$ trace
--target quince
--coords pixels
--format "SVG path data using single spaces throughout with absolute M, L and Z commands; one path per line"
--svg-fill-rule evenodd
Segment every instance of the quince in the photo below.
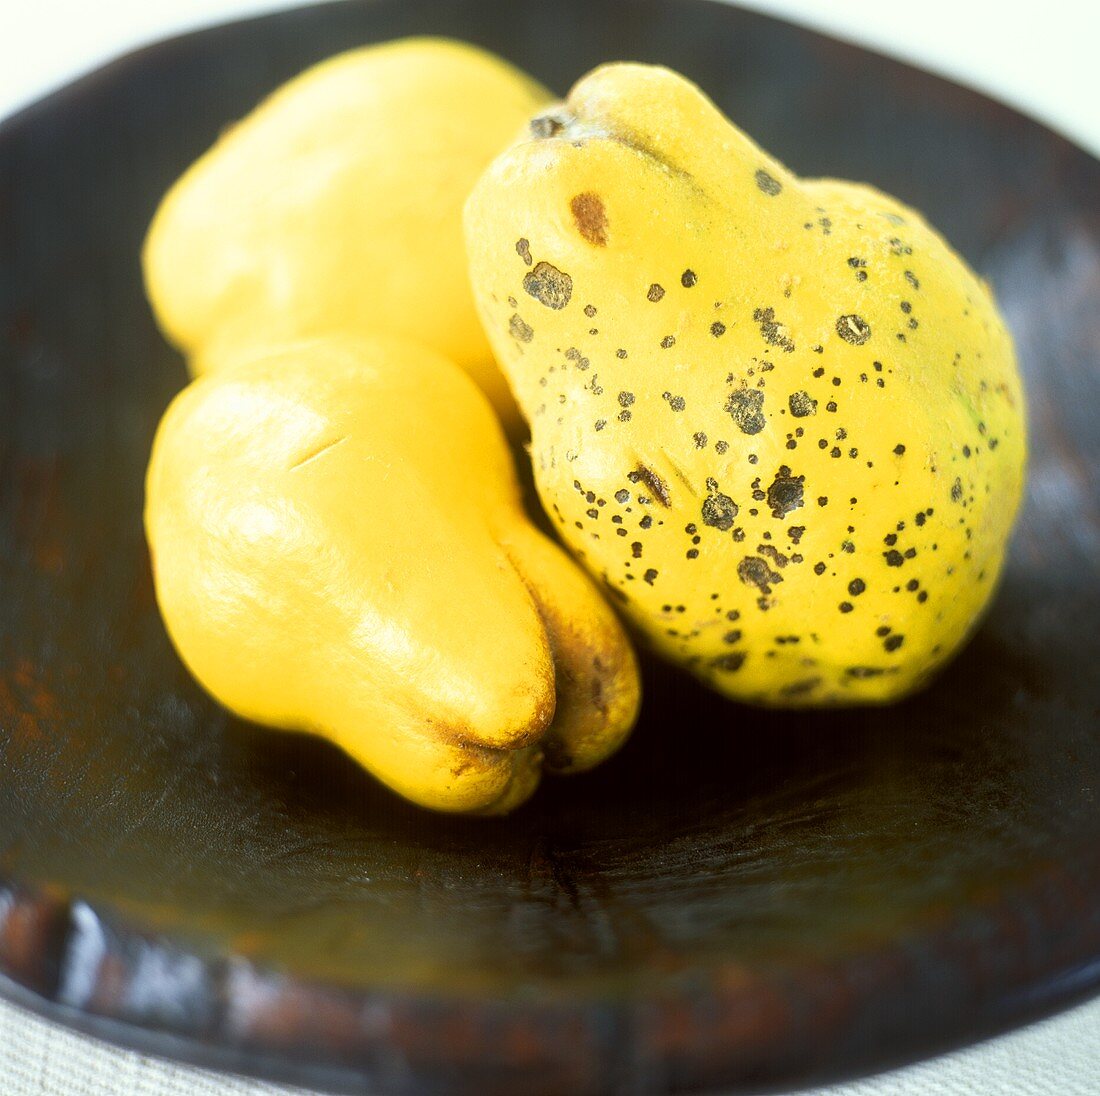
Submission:
M 618 63 L 597 69 L 574 87 L 566 102 L 534 118 L 528 133 L 492 163 L 467 202 L 466 229 L 472 279 L 486 329 L 531 428 L 535 478 L 541 499 L 573 552 L 618 600 L 625 615 L 656 649 L 731 697 L 764 704 L 811 705 L 891 700 L 914 689 L 955 652 L 974 628 L 995 587 L 1021 494 L 1025 461 L 1025 409 L 1011 341 L 990 291 L 918 213 L 868 186 L 829 179 L 801 180 L 744 135 L 690 82 L 663 68 Z
M 475 47 L 447 40 L 414 38 L 353 50 L 320 63 L 279 88 L 192 165 L 165 197 L 148 232 L 143 259 L 147 292 L 163 331 L 186 354 L 195 375 L 217 368 L 250 344 L 338 332 L 395 335 L 424 343 L 465 368 L 511 424 L 516 410 L 478 322 L 468 282 L 461 223 L 462 204 L 478 175 L 548 96 L 535 82 L 500 59 Z
M 148 472 L 145 517 L 158 601 L 171 639 L 199 682 L 234 713 L 270 727 L 312 732 L 330 739 L 387 785 L 414 802 L 443 811 L 504 813 L 533 792 L 543 768 L 566 773 L 591 767 L 615 750 L 629 732 L 640 702 L 636 660 L 617 620 L 585 574 L 529 521 L 522 508 L 511 456 L 491 408 L 465 374 L 433 351 L 400 340 L 343 337 L 299 341 L 259 352 L 194 382 L 172 402 L 158 430 Z

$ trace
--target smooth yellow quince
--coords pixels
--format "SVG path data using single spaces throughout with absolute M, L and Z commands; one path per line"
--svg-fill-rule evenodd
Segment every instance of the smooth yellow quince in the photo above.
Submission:
M 188 357 L 194 374 L 212 370 L 250 344 L 342 331 L 397 335 L 424 343 L 467 369 L 510 423 L 516 410 L 478 322 L 468 282 L 461 223 L 462 204 L 479 174 L 549 96 L 535 82 L 497 57 L 469 45 L 440 39 L 409 39 L 346 52 L 317 65 L 285 84 L 230 130 L 182 176 L 165 197 L 149 230 L 143 258 L 148 296 L 164 332 Z
M 272 727 L 314 732 L 331 740 L 398 793 L 422 805 L 446 811 L 504 813 L 531 795 L 543 767 L 560 772 L 587 769 L 611 753 L 629 733 L 640 700 L 636 663 L 619 624 L 581 569 L 534 527 L 523 513 L 509 451 L 489 405 L 463 373 L 433 352 L 401 341 L 342 337 L 294 342 L 195 381 L 174 400 L 159 428 L 147 474 L 146 522 L 158 599 L 171 639 L 199 681 L 234 713 Z
M 472 277 L 484 323 L 531 426 L 535 476 L 542 499 L 574 553 L 621 598 L 626 614 L 656 648 L 730 696 L 761 703 L 800 705 L 890 700 L 914 688 L 962 644 L 991 596 L 1020 497 L 1025 459 L 1024 406 L 1012 346 L 990 291 L 918 214 L 866 185 L 798 178 L 735 128 L 693 84 L 662 68 L 623 64 L 599 68 L 576 85 L 566 103 L 533 120 L 530 133 L 497 159 L 467 202 L 466 226 Z

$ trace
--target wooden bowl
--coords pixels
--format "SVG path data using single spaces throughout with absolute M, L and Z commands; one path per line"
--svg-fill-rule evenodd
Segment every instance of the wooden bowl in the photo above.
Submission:
M 655 0 L 535 4 L 379 0 L 308 8 L 191 34 L 136 53 L 8 120 L 0 130 L 0 990 L 48 1016 L 142 1050 L 337 1091 L 585 1093 L 774 1087 L 831 1080 L 910 1060 L 1024 1022 L 1096 989 L 1100 968 L 1100 163 L 1046 129 L 980 96 L 883 58 L 725 5 Z M 321 56 L 365 42 L 424 32 L 461 36 L 500 52 L 561 92 L 592 65 L 617 58 L 666 62 L 698 81 L 740 124 L 800 173 L 864 178 L 923 210 L 995 286 L 1017 341 L 1030 395 L 1033 450 L 1028 499 L 999 597 L 982 631 L 930 691 L 892 709 L 788 715 L 734 707 L 666 668 L 648 664 L 645 718 L 623 754 L 590 776 L 548 782 L 534 802 L 506 822 L 436 818 L 395 799 L 324 742 L 259 732 L 228 717 L 191 682 L 169 646 L 154 604 L 141 522 L 143 472 L 156 420 L 186 373 L 157 334 L 141 292 L 138 246 L 159 197 L 182 169 L 267 91 Z

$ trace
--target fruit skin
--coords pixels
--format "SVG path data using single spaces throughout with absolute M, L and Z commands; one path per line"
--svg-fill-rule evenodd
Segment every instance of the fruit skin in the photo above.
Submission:
M 736 129 L 694 85 L 666 69 L 624 64 L 597 68 L 490 167 L 467 202 L 466 227 L 472 279 L 485 326 L 531 427 L 535 479 L 543 502 L 573 553 L 620 599 L 622 611 L 656 649 L 729 696 L 755 703 L 798 706 L 888 701 L 915 689 L 964 642 L 991 596 L 1021 494 L 1026 450 L 1024 405 L 1011 342 L 989 291 L 917 213 L 867 186 L 832 180 L 800 180 Z
M 510 453 L 488 403 L 461 371 L 434 353 L 409 342 L 342 337 L 292 342 L 199 379 L 173 400 L 158 430 L 148 471 L 145 519 L 158 599 L 166 626 L 183 660 L 210 693 L 238 715 L 272 727 L 310 731 L 328 738 L 402 796 L 443 811 L 505 813 L 532 794 L 542 767 L 564 772 L 589 768 L 614 751 L 629 732 L 640 702 L 636 660 L 617 620 L 584 573 L 530 523 L 521 506 Z
M 413 38 L 346 52 L 314 66 L 274 92 L 195 163 L 169 191 L 152 222 L 142 255 L 147 293 L 166 336 L 188 355 L 193 374 L 211 370 L 259 338 L 271 342 L 341 330 L 414 338 L 450 358 L 470 373 L 509 423 L 515 421 L 515 407 L 478 322 L 468 282 L 461 222 L 462 204 L 479 174 L 549 96 L 534 81 L 497 57 L 469 45 L 440 39 Z

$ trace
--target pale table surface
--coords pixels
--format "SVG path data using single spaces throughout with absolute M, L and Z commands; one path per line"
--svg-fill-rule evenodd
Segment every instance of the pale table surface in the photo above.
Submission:
M 846 1084 L 804 1091 L 806 1096 L 1096 1096 L 1100 1091 L 1100 998 L 1011 1034 L 905 1068 Z M 191 1068 L 120 1049 L 46 1022 L 10 1005 L 0 1003 L 0 1092 L 5 1096 L 305 1096 L 305 1091 Z
M 1100 4 L 1095 0 L 1052 0 L 991 5 L 971 0 L 924 0 L 918 5 L 878 0 L 745 0 L 745 4 L 900 57 L 1009 101 L 1100 156 L 1100 67 L 1095 56 L 1100 37 Z M 0 0 L 0 118 L 118 54 L 164 35 L 298 3 L 277 0 Z M 1100 1003 L 1100 998 L 1027 1028 L 945 1056 L 865 1080 L 814 1091 L 815 1096 L 1098 1096 L 1100 1092 Z M 298 1090 L 188 1068 L 127 1051 L 69 1032 L 0 1001 L 0 1096 L 289 1096 Z

